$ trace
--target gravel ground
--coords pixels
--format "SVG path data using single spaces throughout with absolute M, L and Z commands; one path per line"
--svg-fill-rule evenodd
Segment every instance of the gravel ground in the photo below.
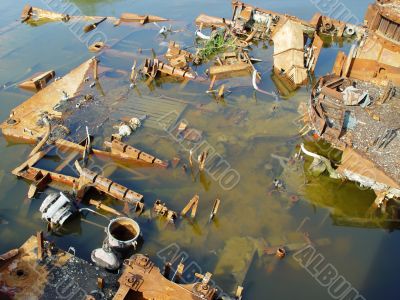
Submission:
M 337 100 L 327 97 L 329 101 L 338 104 L 351 114 L 357 121 L 354 128 L 345 130 L 342 134 L 341 140 L 346 141 L 351 141 L 353 148 L 361 152 L 383 170 L 392 178 L 396 181 L 400 183 L 400 120 L 399 116 L 400 108 L 400 89 L 398 88 L 396 94 L 390 99 L 383 104 L 378 104 L 377 101 L 384 92 L 384 88 L 372 84 L 367 82 L 356 81 L 356 87 L 364 91 L 368 91 L 371 100 L 371 104 L 365 108 L 358 106 L 346 106 Z M 328 115 L 333 116 L 337 115 L 338 111 L 330 108 L 325 108 Z M 330 120 L 337 129 L 337 123 L 333 118 Z M 393 131 L 388 133 L 389 129 Z

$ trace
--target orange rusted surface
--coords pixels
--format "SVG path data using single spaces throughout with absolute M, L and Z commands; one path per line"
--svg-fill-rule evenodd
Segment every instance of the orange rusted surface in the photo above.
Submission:
M 18 85 L 18 87 L 32 91 L 37 91 L 42 89 L 46 86 L 49 81 L 55 77 L 55 72 L 52 70 L 46 72 L 37 74 L 28 80 L 23 82 Z
M 69 97 L 73 97 L 79 90 L 82 83 L 93 65 L 93 59 L 90 59 L 79 66 L 61 79 L 54 82 L 40 91 L 29 99 L 18 106 L 11 111 L 9 119 L 3 122 L 0 126 L 4 136 L 33 143 L 45 134 L 46 127 L 38 125 L 38 122 L 46 112 L 49 118 L 62 118 L 62 114 L 55 109 L 55 107 L 61 100 L 63 96 L 63 91 L 68 94 Z
M 140 15 L 132 13 L 122 13 L 120 17 L 120 20 L 123 22 L 137 22 L 143 24 L 155 22 L 165 22 L 169 20 L 158 16 L 148 15 Z
M 351 66 L 346 74 L 342 76 L 348 76 L 352 78 L 363 80 L 368 80 L 376 84 L 385 85 L 390 81 L 397 85 L 400 85 L 400 2 L 396 0 L 390 1 L 379 1 L 369 6 L 365 16 L 365 23 L 368 29 L 368 35 L 361 43 L 354 56 L 351 60 Z M 339 62 L 343 58 L 338 58 L 335 67 L 335 73 L 338 74 Z
M 116 139 L 112 139 L 112 142 L 105 142 L 106 146 L 111 148 L 111 154 L 113 158 L 117 158 L 127 160 L 131 160 L 164 168 L 168 168 L 168 162 L 159 159 L 143 151 L 126 144 Z
M 213 299 L 216 292 L 216 289 L 210 287 L 207 283 L 199 282 L 192 284 L 177 284 L 163 277 L 160 272 L 159 268 L 155 267 L 153 262 L 145 255 L 137 254 L 124 262 L 124 271 L 122 275 L 118 280 L 120 285 L 119 289 L 113 298 L 114 300 L 133 299 L 140 299 L 149 300 L 153 299 L 166 300 L 201 300 L 199 299 L 208 300 Z
M 377 182 L 382 183 L 388 186 L 393 188 L 400 189 L 399 183 L 394 180 L 389 176 L 385 172 L 385 171 L 375 164 L 369 159 L 365 157 L 358 151 L 351 148 L 346 148 L 343 152 L 341 164 L 337 170 L 340 173 L 342 173 L 346 170 L 359 175 L 371 178 Z

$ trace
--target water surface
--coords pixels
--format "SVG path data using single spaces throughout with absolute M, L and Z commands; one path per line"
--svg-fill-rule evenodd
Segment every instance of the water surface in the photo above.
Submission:
M 141 168 L 115 168 L 111 162 L 94 160 L 114 180 L 144 195 L 147 208 L 151 207 L 156 199 L 161 199 L 172 209 L 179 211 L 196 192 L 201 197 L 195 224 L 183 219 L 173 229 L 158 218 L 151 219 L 148 212 L 137 219 L 142 229 L 145 241 L 140 251 L 148 254 L 158 263 L 162 263 L 157 251 L 176 243 L 189 257 L 185 265 L 195 261 L 203 270 L 215 273 L 214 278 L 225 292 L 232 292 L 238 283 L 245 287 L 245 299 L 330 299 L 327 288 L 322 286 L 290 256 L 280 261 L 259 251 L 267 244 L 278 245 L 305 242 L 300 232 L 308 232 L 312 240 L 327 239 L 330 245 L 316 247 L 325 259 L 326 264 L 330 263 L 367 299 L 398 299 L 396 272 L 400 265 L 397 260 L 398 232 L 377 227 L 373 228 L 338 222 L 338 217 L 363 218 L 374 199 L 373 193 L 361 190 L 354 184 L 335 181 L 325 176 L 317 178 L 308 175 L 302 164 L 283 164 L 282 159 L 292 157 L 298 150 L 298 144 L 305 141 L 298 137 L 297 106 L 308 99 L 309 87 L 302 88 L 289 98 L 278 102 L 264 95 L 253 93 L 250 76 L 223 81 L 232 92 L 221 104 L 205 93 L 208 84 L 189 83 L 185 86 L 174 80 L 158 80 L 147 87 L 142 81 L 135 92 L 131 91 L 121 104 L 122 110 L 113 110 L 111 119 L 97 132 L 95 143 L 101 148 L 103 139 L 115 131 L 111 126 L 128 114 L 128 108 L 134 105 L 138 90 L 142 95 L 154 96 L 165 95 L 178 98 L 187 104 L 181 116 L 194 128 L 202 131 L 204 139 L 240 174 L 240 182 L 234 189 L 226 191 L 207 173 L 193 181 L 189 173 L 184 174 L 181 168 L 164 170 Z M 36 27 L 17 23 L 23 5 L 21 1 L 5 0 L 0 15 L 0 119 L 6 119 L 11 109 L 32 95 L 19 89 L 15 84 L 39 71 L 55 69 L 58 75 L 63 75 L 93 55 L 79 39 L 62 23 L 51 23 Z M 149 0 L 145 1 L 106 0 L 100 1 L 72 1 L 84 14 L 117 16 L 122 12 L 148 13 L 174 19 L 173 29 L 184 29 L 170 36 L 165 40 L 157 35 L 159 28 L 151 23 L 139 29 L 125 26 L 115 28 L 110 24 L 102 24 L 101 29 L 115 49 L 129 53 L 137 53 L 137 49 L 153 48 L 158 56 L 166 51 L 166 42 L 172 39 L 187 47 L 193 46 L 194 18 L 201 13 L 229 17 L 231 13 L 230 1 Z M 28 183 L 11 175 L 10 171 L 25 160 L 31 150 L 31 146 L 11 144 L 0 138 L 0 185 L 0 241 L 0 252 L 17 247 L 38 230 L 46 230 L 38 212 L 41 199 L 27 200 Z M 166 131 L 145 126 L 126 141 L 164 159 L 180 156 L 187 164 L 188 154 Z M 61 248 L 76 247 L 78 256 L 88 259 L 93 248 L 100 246 L 104 237 L 104 230 L 82 222 L 73 222 L 62 236 L 50 236 Z M 272 1 L 253 0 L 253 5 L 310 19 L 317 9 L 313 2 L 300 0 Z M 253 48 L 252 55 L 263 60 L 256 68 L 264 75 L 260 87 L 266 90 L 275 90 L 271 80 L 272 46 L 259 44 Z M 315 75 L 320 76 L 331 70 L 338 49 L 347 50 L 350 44 L 334 42 L 323 50 Z M 114 103 L 118 95 L 128 93 L 128 78 L 112 78 L 102 84 L 105 91 L 104 104 Z M 102 65 L 129 72 L 134 58 L 105 55 L 100 57 Z M 352 0 L 343 2 L 361 21 L 370 0 Z M 208 225 L 208 217 L 215 197 L 221 198 L 221 206 L 216 221 Z M 285 182 L 285 192 L 271 191 L 272 182 L 277 177 Z M 54 157 L 41 163 L 41 167 L 54 168 L 59 162 Z M 83 109 L 96 112 L 94 118 L 101 118 L 101 108 L 89 107 Z M 30 5 L 46 8 L 46 1 L 33 0 Z M 120 209 L 124 206 L 109 198 L 107 203 Z M 88 216 L 90 220 L 105 225 L 104 219 Z M 309 140 L 305 140 L 310 149 L 318 149 Z M 204 66 L 195 70 L 200 74 L 205 70 Z M 143 56 L 152 54 L 143 50 Z M 73 173 L 70 168 L 63 173 Z

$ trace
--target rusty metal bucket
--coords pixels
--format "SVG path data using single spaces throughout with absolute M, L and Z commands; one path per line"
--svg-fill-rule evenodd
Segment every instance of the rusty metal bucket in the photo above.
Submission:
M 132 247 L 136 248 L 138 239 L 140 235 L 140 228 L 137 222 L 129 218 L 125 217 L 120 217 L 110 221 L 109 225 L 105 229 L 110 247 L 120 249 L 124 249 Z

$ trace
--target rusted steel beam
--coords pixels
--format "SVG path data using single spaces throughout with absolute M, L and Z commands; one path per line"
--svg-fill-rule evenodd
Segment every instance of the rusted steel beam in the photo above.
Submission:
M 37 153 L 32 156 L 26 161 L 19 166 L 13 170 L 12 169 L 12 174 L 14 175 L 19 176 L 18 174 L 23 170 L 29 167 L 31 167 L 33 166 L 49 152 L 52 148 L 52 146 L 44 151 L 41 151 Z
M 84 194 L 84 188 L 89 185 L 121 201 L 136 205 L 137 210 L 142 210 L 144 206 L 142 202 L 143 200 L 143 195 L 137 193 L 123 186 L 116 183 L 105 177 L 99 175 L 87 169 L 82 169 L 80 178 L 78 178 L 32 167 L 26 166 L 26 168 L 12 173 L 15 175 L 34 182 L 40 189 L 44 189 L 44 187 L 53 182 L 68 186 L 72 188 L 77 188 L 81 191 L 80 195 Z
M 163 161 L 145 152 L 124 143 L 116 139 L 112 139 L 112 142 L 105 142 L 106 146 L 111 148 L 111 152 L 113 156 L 117 156 L 122 159 L 133 160 L 146 163 L 151 164 L 155 166 L 166 168 L 168 167 L 168 162 Z
M 30 6 L 31 5 L 25 5 L 21 13 L 21 22 L 31 21 L 33 22 L 41 20 L 52 21 L 59 21 L 68 22 L 69 20 L 80 21 L 84 20 L 88 21 L 90 20 L 97 21 L 102 19 L 105 17 L 97 16 L 81 16 L 65 14 L 52 11 Z M 110 20 L 116 21 L 118 19 L 114 17 L 106 17 Z
M 47 184 L 54 182 L 57 183 L 69 186 L 70 187 L 74 187 L 78 182 L 78 178 L 49 171 L 33 167 L 26 167 L 26 169 L 24 169 L 17 173 L 13 172 L 14 175 L 24 178 L 30 181 L 36 182 L 38 179 L 42 178 L 46 178 Z
M 339 51 L 336 58 L 334 65 L 332 69 L 332 73 L 338 76 L 342 76 L 343 72 L 344 65 L 346 61 L 346 55 L 343 51 Z
M 91 186 L 121 201 L 136 205 L 137 210 L 142 210 L 144 206 L 143 205 L 143 195 L 142 195 L 119 184 L 114 182 L 113 181 L 90 170 L 83 168 L 77 169 L 80 174 L 80 177 L 78 189 L 78 193 L 83 191 L 83 195 L 86 187 Z
M 111 148 L 111 152 L 104 151 L 92 148 L 92 154 L 101 157 L 107 157 L 118 160 L 122 160 L 138 162 L 151 165 L 165 168 L 168 166 L 168 162 L 163 161 L 140 150 L 128 145 L 121 142 L 114 138 L 111 143 L 107 141 L 104 143 L 106 146 Z M 85 147 L 79 144 L 74 143 L 64 139 L 60 139 L 55 142 L 55 144 L 58 148 L 62 150 L 68 150 L 75 151 L 81 153 L 85 152 Z

